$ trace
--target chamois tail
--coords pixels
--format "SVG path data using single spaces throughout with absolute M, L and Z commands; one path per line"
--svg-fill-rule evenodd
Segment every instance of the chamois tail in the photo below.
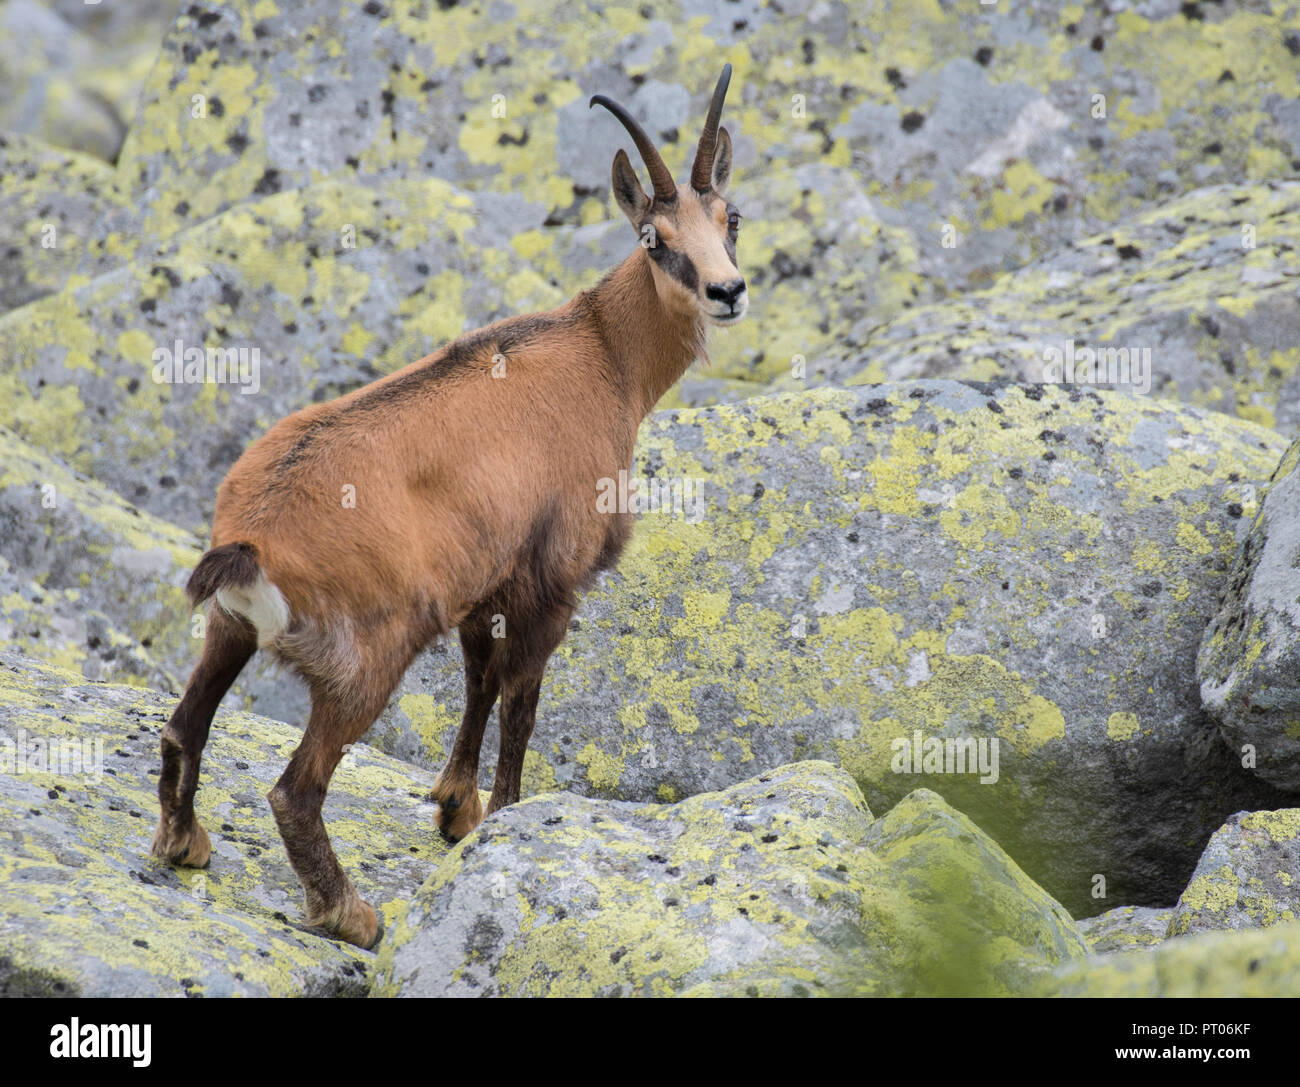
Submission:
M 189 579 L 186 590 L 195 608 L 212 597 L 223 610 L 247 621 L 256 629 L 259 647 L 271 645 L 287 629 L 290 619 L 288 604 L 280 590 L 267 577 L 259 562 L 257 548 L 248 542 L 235 542 L 210 549 L 201 559 Z

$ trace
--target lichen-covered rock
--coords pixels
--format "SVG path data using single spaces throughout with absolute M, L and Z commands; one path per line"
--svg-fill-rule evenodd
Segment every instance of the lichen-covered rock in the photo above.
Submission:
M 168 689 L 176 686 L 176 674 L 156 659 L 137 639 L 120 628 L 111 617 L 89 603 L 82 589 L 43 585 L 17 572 L 0 552 L 0 646 L 18 650 L 80 674 L 86 678 Z
M 1217 719 L 1226 741 L 1265 779 L 1284 788 L 1300 791 L 1300 438 L 1276 467 L 1271 487 L 1237 555 L 1217 613 L 1205 630 L 1197 665 L 1204 705 Z
M 144 686 L 179 693 L 201 653 L 205 619 L 191 608 L 183 588 L 205 545 L 194 535 L 131 505 L 112 490 L 78 473 L 0 427 L 0 647 L 11 648 L 82 674 L 86 679 Z M 304 683 L 263 653 L 244 668 L 238 691 L 225 700 L 231 708 L 257 709 L 262 715 L 302 725 L 310 705 Z
M 495 814 L 450 854 L 393 925 L 380 947 L 375 995 L 899 995 L 1016 992 L 1030 972 L 1083 956 L 1087 947 L 1069 915 L 974 825 L 931 791 L 917 790 L 875 822 L 851 777 L 823 762 L 787 765 L 728 789 L 668 805 L 635 805 L 560 794 L 534 798 Z
M 930 376 L 1116 386 L 1234 414 L 1292 434 L 1300 432 L 1300 181 L 1206 188 L 1145 210 L 1090 237 L 1065 243 L 1052 253 L 1001 277 L 993 287 L 898 312 L 888 321 L 861 319 L 834 349 L 809 359 L 809 379 L 850 385 Z M 788 371 L 773 377 L 773 389 L 802 387 Z
M 627 0 L 604 3 L 598 22 L 579 0 L 517 0 L 511 4 L 438 7 L 400 2 L 346 8 L 321 0 L 286 7 L 269 0 L 183 5 L 165 38 L 120 162 L 124 184 L 163 196 L 141 210 L 142 235 L 158 237 L 256 194 L 347 170 L 369 180 L 420 172 L 503 193 L 528 193 L 554 215 L 581 222 L 608 182 L 608 135 L 594 140 L 585 97 L 598 89 L 627 100 L 672 157 L 686 157 L 697 129 L 701 60 L 732 62 L 737 76 L 726 110 L 741 164 L 766 174 L 816 161 L 855 169 L 895 221 L 907 227 L 931 274 L 955 289 L 1014 266 L 1090 223 L 1106 222 L 1155 197 L 1208 184 L 1284 176 L 1300 156 L 1299 88 L 1286 21 L 1264 11 L 1181 10 L 1175 5 L 1118 11 L 1074 5 L 1012 6 L 995 17 L 980 8 L 753 2 L 740 13 L 703 0 L 648 6 Z M 981 242 L 943 248 L 938 229 L 946 222 Z M 1079 92 L 1080 85 L 1105 91 L 1102 104 Z M 674 28 L 690 26 L 689 48 Z
M 1300 989 L 1300 921 L 1260 931 L 1215 932 L 1171 939 L 1150 950 L 1112 953 L 1061 966 L 1053 977 L 1039 980 L 1030 991 L 1036 995 L 1074 997 L 1294 997 Z
M 1170 936 L 1210 930 L 1267 927 L 1300 920 L 1300 808 L 1234 814 L 1210 839 L 1192 876 L 1177 905 L 1169 928 Z
M 100 8 L 83 3 L 67 4 L 63 11 L 34 0 L 9 0 L 0 7 L 0 129 L 32 135 L 46 142 L 112 162 L 117 159 L 139 93 L 156 55 L 158 38 L 176 6 L 138 1 L 106 3 Z M 107 21 L 88 14 L 116 8 L 108 19 L 116 23 L 113 32 L 101 38 L 90 23 Z M 141 10 L 152 5 L 150 14 Z
M 643 428 L 635 473 L 668 484 L 698 483 L 679 509 L 644 514 L 618 568 L 588 594 L 566 640 L 548 666 L 524 785 L 533 792 L 559 788 L 632 800 L 668 800 L 725 787 L 774 765 L 806 757 L 838 760 L 853 773 L 873 807 L 884 810 L 917 786 L 933 787 L 979 823 L 1042 885 L 1081 916 L 1113 904 L 1168 905 L 1183 888 L 1204 842 L 1231 811 L 1286 806 L 1280 795 L 1242 768 L 1202 709 L 1193 672 L 1196 647 L 1249 515 L 1252 488 L 1260 488 L 1285 445 L 1274 432 L 1223 415 L 1114 393 L 925 381 L 872 388 L 753 399 L 739 405 L 655 415 Z M 459 649 L 420 657 L 373 734 L 389 753 L 440 767 L 450 750 L 462 704 Z M 925 741 L 983 740 L 990 760 L 997 740 L 999 773 L 917 774 L 895 762 L 918 730 Z
M 61 288 L 81 261 L 86 242 L 113 197 L 111 167 L 98 159 L 41 144 L 38 140 L 9 133 L 0 133 L 0 266 L 0 314 Z
M 1080 921 L 1078 926 L 1095 953 L 1132 950 L 1160 945 L 1168 936 L 1168 930 L 1174 911 L 1168 908 L 1124 906 Z
M 125 45 L 143 38 L 159 39 L 176 15 L 178 6 L 177 0 L 114 0 L 110 3 L 88 4 L 81 0 L 46 0 L 46 5 L 55 10 L 62 19 L 100 45 L 114 47 Z
M 1184 191 L 1224 183 L 1252 185 L 1291 174 L 1300 158 L 1300 118 L 1293 52 L 1300 40 L 1267 11 L 1185 12 L 1173 4 L 1118 12 L 1072 5 L 999 10 L 947 6 L 746 3 L 743 16 L 694 0 L 652 7 L 630 0 L 603 3 L 598 22 L 579 0 L 526 0 L 485 6 L 390 3 L 339 8 L 330 0 L 281 5 L 269 0 L 185 3 L 165 36 L 118 163 L 119 205 L 103 216 L 94 249 L 99 260 L 129 258 L 237 205 L 333 177 L 367 186 L 432 175 L 500 204 L 516 256 L 534 264 L 567 295 L 579 283 L 564 273 L 574 237 L 612 219 L 607 193 L 611 148 L 627 139 L 613 119 L 587 110 L 587 97 L 597 90 L 626 100 L 680 171 L 690 156 L 706 85 L 701 70 L 728 60 L 736 69 L 725 120 L 736 141 L 737 195 L 748 216 L 740 258 L 753 287 L 754 317 L 714 344 L 710 373 L 687 376 L 668 404 L 736 398 L 791 373 L 830 371 L 871 328 L 910 306 L 992 282 L 1001 274 Z M 1230 397 L 1261 418 L 1274 409 L 1295 365 L 1284 312 L 1273 305 L 1237 322 L 1259 283 L 1235 284 L 1210 316 L 1224 329 L 1222 343 L 1177 325 L 1194 284 L 1165 294 L 1180 357 L 1196 356 L 1196 373 L 1177 378 L 1188 397 L 1213 397 L 1203 379 L 1217 364 L 1241 370 Z M 1114 301 L 1101 282 L 1079 286 L 1088 310 Z M 1267 272 L 1278 245 L 1262 241 L 1248 274 Z M 1140 297 L 1152 284 L 1127 267 L 1124 291 Z M 1079 93 L 1080 84 L 1104 90 L 1102 106 Z M 681 49 L 674 27 L 688 25 L 692 45 Z M 1009 316 L 1024 308 L 1018 292 L 1007 292 Z M 801 21 L 796 53 L 790 19 Z M 541 51 L 548 64 L 523 62 Z
M 208 744 L 196 808 L 213 841 L 213 854 L 207 870 L 173 869 L 150 859 L 149 845 L 157 817 L 158 737 L 174 702 L 133 688 L 85 683 L 82 677 L 5 650 L 0 653 L 0 971 L 0 994 L 110 996 L 363 994 L 373 956 L 302 926 L 301 894 L 264 798 L 299 739 L 289 726 L 241 713 L 219 712 Z M 337 853 L 359 889 L 391 923 L 446 849 L 433 831 L 428 775 L 357 744 L 335 774 L 323 813 Z
M 109 679 L 175 689 L 196 661 L 198 644 L 183 586 L 201 551 L 195 536 L 136 508 L 104 485 L 79 475 L 0 426 L 0 638 L 0 643 L 83 673 L 88 679 Z
M 21 436 L 113 488 L 132 502 L 193 531 L 203 531 L 210 520 L 217 484 L 250 441 L 284 415 L 415 360 L 463 331 L 510 313 L 553 306 L 564 297 L 506 248 L 508 208 L 489 214 L 491 198 L 472 199 L 443 182 L 431 179 L 373 187 L 333 180 L 241 205 L 108 272 L 0 318 L 0 395 L 6 397 L 11 424 Z

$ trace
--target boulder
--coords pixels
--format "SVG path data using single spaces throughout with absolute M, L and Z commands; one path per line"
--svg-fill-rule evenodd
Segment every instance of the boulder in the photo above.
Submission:
M 1293 791 L 1300 791 L 1300 442 L 1296 440 L 1273 474 L 1271 487 L 1237 555 L 1218 610 L 1204 632 L 1197 664 L 1203 704 L 1218 721 L 1222 734 L 1243 761 L 1267 781 Z
M 1049 254 L 1001 276 L 990 288 L 893 312 L 886 322 L 863 317 L 829 350 L 810 357 L 808 371 L 813 380 L 851 385 L 923 377 L 1075 383 L 1097 387 L 1120 387 L 1234 414 L 1295 436 L 1300 429 L 1300 182 L 1270 181 L 1202 189 L 1142 210 L 1086 238 L 1064 241 Z M 801 383 L 789 372 L 773 375 L 773 388 L 797 388 Z
M 81 261 L 86 243 L 99 219 L 112 200 L 113 170 L 105 163 L 93 157 L 46 145 L 33 138 L 0 132 L 0 227 L 4 240 L 0 255 L 0 314 L 60 289 Z
M 183 587 L 200 554 L 199 542 L 193 535 L 138 509 L 104 485 L 68 469 L 64 464 L 0 427 L 0 643 L 82 673 L 89 679 L 106 679 L 176 690 L 197 659 L 199 640 Z
M 175 13 L 176 5 L 147 0 L 108 3 L 98 7 L 73 0 L 48 4 L 30 0 L 10 0 L 0 7 L 0 129 L 25 134 L 72 151 L 85 153 L 110 163 L 116 161 L 140 91 L 153 64 L 162 30 Z M 100 33 L 106 23 L 113 23 L 107 33 Z
M 742 17 L 701 0 L 683 0 L 662 11 L 628 0 L 603 4 L 598 27 L 580 0 L 532 0 L 506 8 L 459 5 L 427 11 L 380 3 L 339 11 L 329 0 L 306 0 L 290 10 L 248 0 L 184 4 L 163 40 L 120 160 L 122 179 L 133 192 L 161 195 L 136 213 L 142 239 L 162 237 L 248 198 L 348 171 L 369 182 L 418 172 L 479 190 L 530 195 L 551 217 L 587 222 L 594 202 L 603 218 L 612 139 L 625 139 L 613 119 L 592 120 L 586 98 L 598 90 L 626 101 L 677 168 L 689 159 L 713 73 L 702 71 L 701 58 L 731 61 L 737 73 L 726 109 L 739 164 L 761 177 L 817 161 L 854 170 L 894 225 L 907 231 L 928 275 L 948 290 L 969 289 L 1143 203 L 1204 185 L 1284 176 L 1300 158 L 1300 132 L 1291 35 L 1278 16 L 1247 10 L 1116 10 L 1074 7 L 1013 7 L 991 21 L 981 8 L 867 8 L 810 2 L 748 4 Z M 953 225 L 963 243 L 945 248 L 939 231 Z M 683 48 L 674 27 L 691 24 L 691 47 Z M 1268 71 L 1268 94 L 1249 74 Z M 1104 91 L 1100 104 L 1079 87 Z
M 1169 925 L 1174 911 L 1167 908 L 1123 906 L 1079 922 L 1079 927 L 1094 953 L 1131 950 L 1158 946 L 1167 938 Z
M 852 778 L 827 763 L 786 765 L 727 789 L 668 805 L 597 801 L 570 794 L 547 794 L 500 811 L 454 849 L 383 939 L 373 994 L 387 996 L 873 995 L 1004 994 L 1017 991 L 1031 973 L 1084 955 L 1087 947 L 1070 916 L 969 820 L 927 790 L 916 790 L 883 818 L 874 820 Z
M 1294 997 L 1300 984 L 1300 921 L 1263 930 L 1206 933 L 1171 939 L 1150 950 L 1111 953 L 1064 965 L 1050 978 L 1041 978 L 1027 991 L 1027 995 L 1063 997 L 1179 998 Z
M 1265 928 L 1300 920 L 1300 807 L 1275 811 L 1240 812 L 1233 815 L 1210 839 L 1184 892 L 1180 896 L 1168 929 L 1171 936 L 1221 929 Z
M 99 260 L 129 259 L 235 206 L 332 178 L 372 187 L 398 179 L 438 177 L 506 208 L 516 257 L 544 267 L 563 295 L 586 283 L 564 275 L 572 228 L 581 232 L 613 221 L 618 238 L 629 237 L 607 197 L 611 149 L 628 141 L 615 120 L 586 106 L 591 92 L 613 93 L 643 120 L 679 173 L 689 161 L 710 79 L 699 58 L 727 59 L 736 71 L 725 117 L 736 142 L 737 197 L 749 218 L 741 245 L 741 262 L 755 289 L 753 319 L 717 341 L 710 373 L 689 377 L 669 397 L 668 406 L 736 399 L 791 374 L 830 374 L 864 345 L 869 330 L 913 306 L 992 284 L 1007 272 L 1184 192 L 1212 185 L 1258 184 L 1293 172 L 1300 159 L 1300 119 L 1285 76 L 1264 96 L 1232 69 L 1290 73 L 1292 39 L 1274 16 L 1244 10 L 1189 17 L 1173 6 L 1144 13 L 1059 9 L 1005 11 L 992 26 L 983 10 L 879 11 L 831 5 L 750 5 L 740 20 L 689 0 L 669 17 L 634 2 L 604 5 L 601 25 L 618 29 L 606 48 L 592 52 L 589 8 L 575 0 L 530 0 L 525 8 L 453 7 L 421 14 L 377 2 L 341 16 L 328 0 L 296 4 L 292 12 L 251 1 L 184 4 L 165 35 L 118 162 L 119 203 L 103 216 L 92 248 Z M 1176 324 L 1195 291 L 1192 280 L 1167 293 L 1164 331 L 1176 331 L 1176 360 L 1197 359 L 1193 374 L 1178 373 L 1179 395 L 1213 397 L 1215 367 L 1239 369 L 1230 397 L 1260 418 L 1286 402 L 1294 361 L 1285 308 L 1271 304 L 1246 323 L 1237 319 L 1261 283 L 1236 284 L 1210 315 L 1224 329 L 1220 345 Z M 692 49 L 675 47 L 673 20 L 694 17 Z M 1249 275 L 1270 273 L 1277 243 L 1263 241 Z M 801 18 L 800 57 L 791 64 L 790 16 Z M 1132 266 L 1129 294 L 1143 295 L 1152 284 Z M 1078 93 L 1080 83 L 1105 91 L 1103 107 Z M 547 65 L 521 63 L 534 49 L 547 52 Z M 1010 290 L 1009 316 L 1024 313 L 1017 291 Z M 1195 112 L 1170 106 L 1191 99 L 1205 104 Z M 1279 226 L 1256 219 L 1263 237 Z M 830 284 L 810 308 L 810 290 Z M 879 61 L 863 62 L 864 40 Z
M 1213 412 L 1092 390 L 920 381 L 848 391 L 825 390 L 655 416 L 643 427 L 636 468 L 658 511 L 644 513 L 620 565 L 591 591 L 548 669 L 524 780 L 527 791 L 567 790 L 630 800 L 670 800 L 719 789 L 793 759 L 825 757 L 850 769 L 874 809 L 887 809 L 918 785 L 934 789 L 980 824 L 1041 884 L 1080 916 L 1114 904 L 1168 906 L 1183 889 L 1206 839 L 1233 810 L 1287 806 L 1279 793 L 1242 768 L 1202 709 L 1194 677 L 1196 648 L 1238 545 L 1284 443 L 1272 431 Z M 456 646 L 420 657 L 374 731 L 375 742 L 394 755 L 440 768 L 450 750 L 462 704 L 459 650 Z M 946 743 L 940 765 L 964 773 L 924 773 L 924 755 Z M 977 772 L 975 747 L 992 759 L 995 740 L 1000 765 Z
M 0 995 L 69 995 L 87 996 L 358 995 L 365 993 L 374 956 L 302 926 L 302 896 L 264 796 L 280 774 L 300 735 L 288 726 L 242 713 L 219 712 L 208 744 L 196 808 L 213 841 L 213 858 L 205 870 L 164 867 L 148 855 L 156 820 L 159 735 L 175 700 L 133 688 L 89 683 L 78 675 L 10 651 L 0 651 L 0 880 L 6 901 L 0 917 Z M 361 745 L 354 746 L 335 775 L 323 812 L 336 850 L 360 892 L 391 922 L 447 849 L 433 830 L 428 775 Z

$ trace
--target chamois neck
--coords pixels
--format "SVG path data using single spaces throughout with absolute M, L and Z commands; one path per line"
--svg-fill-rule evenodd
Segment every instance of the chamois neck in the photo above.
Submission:
M 644 248 L 640 247 L 586 295 L 596 313 L 613 363 L 628 381 L 632 402 L 642 419 L 677 381 L 705 347 L 706 330 L 697 315 L 675 299 L 664 299 L 657 287 L 650 259 Z

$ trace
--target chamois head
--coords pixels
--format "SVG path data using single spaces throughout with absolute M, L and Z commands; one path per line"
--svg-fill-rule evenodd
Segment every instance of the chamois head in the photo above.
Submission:
M 613 160 L 612 187 L 617 203 L 639 233 L 651 259 L 660 297 L 683 302 L 701 317 L 716 325 L 732 325 L 744 316 L 748 303 L 746 285 L 736 261 L 736 242 L 741 214 L 725 197 L 732 166 L 731 140 L 727 130 L 718 125 L 732 69 L 727 63 L 718 80 L 698 144 L 689 184 L 677 185 L 659 153 L 641 126 L 622 106 L 602 94 L 591 97 L 590 106 L 600 104 L 614 114 L 630 134 L 650 174 L 654 196 L 647 196 L 625 151 L 620 149 Z

